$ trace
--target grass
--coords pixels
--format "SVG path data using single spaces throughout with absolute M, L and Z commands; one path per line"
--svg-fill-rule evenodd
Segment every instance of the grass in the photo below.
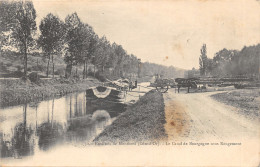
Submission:
M 111 142 L 142 141 L 151 141 L 156 140 L 165 139 L 167 136 L 164 129 L 165 120 L 164 105 L 163 97 L 161 93 L 155 91 L 151 91 L 142 97 L 141 97 L 139 101 L 131 106 L 100 134 L 94 141 L 101 142 Z
M 237 89 L 239 90 L 235 90 L 227 92 L 215 94 L 210 97 L 212 97 L 218 101 L 222 102 L 228 105 L 235 106 L 233 107 L 239 108 L 239 112 L 242 114 L 252 118 L 253 119 L 255 119 L 259 117 L 259 113 L 260 109 L 259 105 L 260 99 L 259 101 L 260 93 L 260 89 Z
M 16 105 L 34 101 L 38 101 L 47 99 L 54 96 L 60 96 L 68 93 L 80 91 L 83 91 L 92 86 L 99 84 L 99 81 L 95 79 L 82 80 L 76 81 L 75 80 L 59 79 L 41 80 L 40 83 L 35 84 L 35 83 L 30 82 L 29 80 L 25 81 L 18 79 L 14 80 L 10 79 L 2 79 L 4 80 L 0 80 L 0 107 L 3 107 Z

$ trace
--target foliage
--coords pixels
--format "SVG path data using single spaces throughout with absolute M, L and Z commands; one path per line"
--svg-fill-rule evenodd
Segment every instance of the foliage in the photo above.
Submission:
M 42 20 L 39 27 L 40 29 L 41 34 L 38 40 L 38 45 L 40 46 L 47 57 L 48 61 L 47 66 L 47 76 L 48 78 L 49 64 L 49 62 L 52 54 L 52 64 L 53 62 L 53 55 L 56 54 L 60 54 L 63 47 L 63 40 L 65 32 L 65 30 L 64 23 L 56 16 L 50 13 Z M 54 68 L 54 64 L 53 63 L 53 68 Z
M 245 76 L 252 77 L 259 75 L 260 52 L 260 44 L 259 44 L 255 46 L 244 47 L 241 51 L 233 50 L 222 49 L 222 50 L 216 53 L 212 60 L 211 67 L 209 68 L 210 70 L 211 75 L 216 76 L 236 76 L 241 75 Z
M 43 64 L 47 63 L 47 75 L 48 77 L 50 59 L 52 59 L 53 69 L 53 75 L 54 73 L 54 56 L 62 54 L 64 57 L 64 61 L 66 64 L 65 75 L 69 78 L 75 66 L 76 71 L 83 71 L 83 78 L 87 76 L 89 68 L 93 71 L 93 75 L 96 77 L 102 76 L 103 81 L 105 76 L 110 78 L 127 77 L 135 77 L 141 73 L 141 76 L 154 75 L 159 73 L 165 75 L 165 77 L 174 77 L 179 72 L 173 67 L 167 67 L 150 63 L 142 63 L 134 54 L 129 54 L 120 44 L 112 43 L 104 36 L 100 38 L 94 31 L 91 26 L 81 21 L 81 20 L 76 12 L 67 16 L 64 22 L 57 17 L 50 13 L 46 17 L 42 19 L 39 27 L 40 35 L 37 41 L 37 45 L 41 49 L 36 56 L 40 55 L 44 59 L 31 59 L 29 65 L 32 71 L 42 71 Z M 13 1 L 9 2 L 2 2 L 1 9 L 0 23 L 4 25 L 1 28 L 1 44 L 6 44 L 10 47 L 10 43 L 16 44 L 20 50 L 20 54 L 24 55 L 24 64 L 25 74 L 27 71 L 27 54 L 31 46 L 36 46 L 33 42 L 33 35 L 36 29 L 35 16 L 36 18 L 36 12 L 33 7 L 33 3 L 29 1 Z M 64 74 L 60 68 L 55 74 Z M 35 62 L 31 63 L 32 60 L 37 60 L 37 66 Z
M 200 51 L 201 53 L 199 60 L 200 70 L 200 74 L 203 76 L 207 74 L 208 66 L 207 51 L 206 44 L 203 44 L 203 45 Z
M 107 53 L 109 49 L 110 45 L 109 41 L 107 41 L 106 37 L 103 36 L 102 38 L 97 41 L 99 42 L 96 42 L 95 49 L 93 53 L 92 65 L 93 64 L 97 66 L 100 66 L 102 71 L 104 70 L 104 68 L 108 63 L 108 57 Z
M 58 68 L 54 73 L 55 75 L 64 76 L 65 73 L 63 68 Z
M 77 13 L 73 13 L 73 14 L 67 16 L 65 20 L 65 24 L 67 33 L 66 36 L 67 50 L 68 51 L 66 55 L 65 56 L 65 61 L 67 64 L 67 71 L 70 75 L 71 74 L 71 70 L 73 65 L 83 64 L 87 58 L 89 58 L 88 53 L 91 39 L 94 35 L 92 28 L 88 25 L 81 22 L 80 18 L 78 17 Z
M 28 79 L 33 83 L 38 83 L 40 79 L 37 73 L 35 72 L 33 72 L 28 75 Z
M 33 35 L 37 28 L 36 27 L 36 12 L 34 8 L 33 3 L 30 1 L 15 1 L 11 2 L 7 1 L 3 2 L 3 6 L 1 4 L 1 8 L 3 7 L 3 11 L 1 10 L 1 14 L 2 14 L 0 23 L 3 23 L 3 27 L 1 29 L 1 33 L 2 35 L 4 30 L 5 31 L 7 36 L 9 36 L 9 42 L 10 46 L 12 44 L 18 48 L 20 53 L 24 54 L 24 74 L 26 77 L 27 71 L 27 54 L 31 47 L 35 46 L 34 45 Z
M 178 69 L 172 66 L 168 67 L 161 65 L 160 65 L 153 63 L 146 62 L 141 64 L 141 77 L 148 76 L 152 76 L 159 75 L 164 78 L 172 78 L 183 77 L 184 75 L 184 70 L 180 69 Z

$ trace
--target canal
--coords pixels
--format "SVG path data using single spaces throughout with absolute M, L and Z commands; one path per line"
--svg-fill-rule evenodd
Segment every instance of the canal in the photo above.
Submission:
M 91 104 L 86 101 L 85 92 L 80 93 L 73 93 L 60 98 L 55 98 L 37 103 L 32 103 L 11 107 L 3 108 L 1 109 L 0 120 L 1 124 L 0 128 L 1 146 L 1 157 L 8 157 L 21 158 L 25 156 L 33 155 L 40 151 L 44 151 L 56 146 L 66 144 L 78 144 L 91 141 L 108 125 L 112 123 L 112 122 L 121 111 L 115 111 L 119 109 L 117 107 L 106 109 L 100 109 L 92 104 Z
M 44 152 L 57 147 L 69 145 L 79 146 L 93 141 L 93 139 L 99 135 L 103 130 L 115 120 L 120 113 L 124 112 L 126 108 L 119 104 L 116 104 L 111 107 L 93 103 L 86 99 L 86 92 L 77 92 L 58 98 L 54 98 L 36 103 L 34 102 L 21 105 L 3 108 L 0 109 L 0 124 L 1 158 L 11 158 L 11 157 L 20 159 L 29 156 L 33 156 L 38 153 Z M 125 102 L 132 102 L 136 100 L 145 93 L 128 92 L 125 98 Z M 143 83 L 139 90 L 143 92 L 149 91 L 151 89 L 145 88 L 149 83 Z

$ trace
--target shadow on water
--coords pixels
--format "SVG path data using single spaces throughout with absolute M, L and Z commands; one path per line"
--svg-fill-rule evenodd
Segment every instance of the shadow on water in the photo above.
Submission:
M 40 151 L 45 151 L 59 145 L 70 144 L 78 144 L 91 141 L 109 125 L 121 112 L 125 111 L 125 105 L 119 104 L 113 104 L 100 101 L 95 101 L 87 100 L 85 92 L 81 93 L 75 93 L 56 99 L 45 101 L 38 103 L 31 103 L 13 107 L 1 109 L 0 118 L 1 123 L 0 132 L 0 137 L 1 143 L 0 147 L 1 151 L 1 158 L 8 157 L 21 158 L 24 156 L 28 156 L 36 154 Z

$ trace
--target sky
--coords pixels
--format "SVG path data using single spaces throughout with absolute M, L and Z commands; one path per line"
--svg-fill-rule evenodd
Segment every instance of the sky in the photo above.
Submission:
M 154 0 L 75 0 L 40 0 L 34 0 L 34 4 L 37 14 L 37 25 L 49 13 L 59 16 L 63 21 L 68 14 L 76 12 L 82 21 L 92 26 L 97 34 L 101 37 L 105 35 L 109 41 L 122 45 L 128 54 L 133 54 L 139 58 L 144 62 L 147 61 L 168 66 L 173 66 L 184 69 L 199 68 L 199 63 L 200 49 L 204 43 L 207 45 L 207 57 L 212 58 L 214 54 L 224 48 L 231 49 L 241 49 L 245 46 L 255 45 L 260 43 L 260 1 L 252 0 L 166 0 L 164 1 Z

